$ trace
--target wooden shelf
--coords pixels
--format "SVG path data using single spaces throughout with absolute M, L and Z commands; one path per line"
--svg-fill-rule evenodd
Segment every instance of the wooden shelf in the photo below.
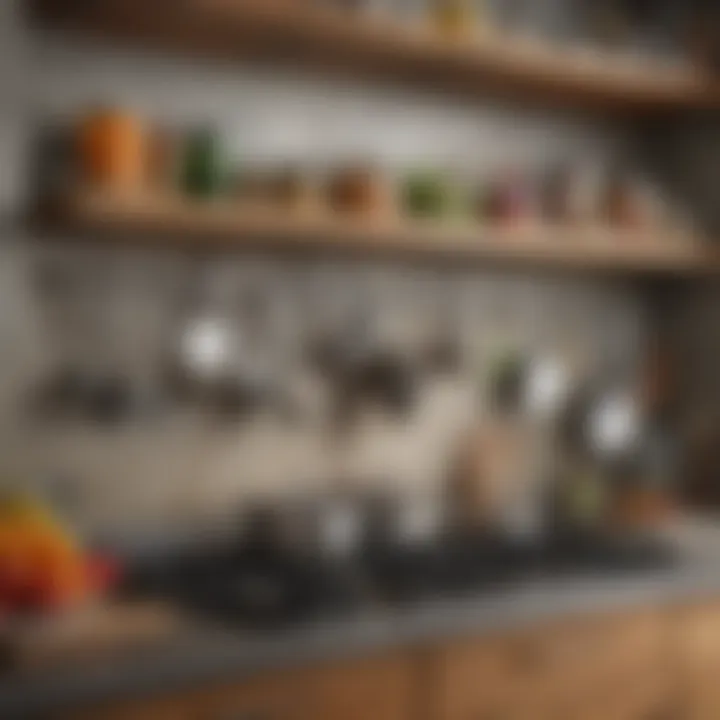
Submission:
M 342 257 L 368 256 L 409 261 L 468 263 L 569 272 L 594 272 L 627 275 L 712 276 L 720 274 L 720 254 L 704 243 L 625 232 L 620 233 L 604 228 L 578 228 L 529 225 L 514 228 L 393 219 L 373 220 L 328 214 L 280 212 L 276 209 L 246 208 L 230 201 L 192 202 L 176 197 L 121 197 L 90 192 L 80 192 L 56 204 L 53 212 L 44 215 L 46 228 L 89 236 L 96 241 L 109 239 L 148 246 L 161 244 L 204 252 L 255 250 L 278 252 L 289 251 L 305 256 L 313 253 L 336 254 Z
M 321 70 L 410 83 L 477 96 L 490 94 L 538 103 L 637 114 L 698 109 L 720 109 L 720 82 L 698 68 L 679 68 L 579 49 L 557 47 L 528 40 L 506 37 L 491 31 L 467 40 L 447 40 L 428 28 L 414 28 L 296 0 L 186 0 L 173 4 L 170 12 L 166 3 L 143 0 L 35 0 L 39 18 L 47 23 L 103 37 L 155 47 L 223 57 L 261 59 L 313 66 Z

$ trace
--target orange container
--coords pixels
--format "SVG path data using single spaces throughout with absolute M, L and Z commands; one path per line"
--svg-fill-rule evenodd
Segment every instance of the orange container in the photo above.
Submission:
M 112 190 L 130 191 L 140 189 L 147 179 L 147 150 L 148 146 L 145 129 L 137 118 L 126 112 L 114 110 L 102 110 L 89 115 L 80 123 L 78 139 L 80 165 L 84 181 L 91 185 Z

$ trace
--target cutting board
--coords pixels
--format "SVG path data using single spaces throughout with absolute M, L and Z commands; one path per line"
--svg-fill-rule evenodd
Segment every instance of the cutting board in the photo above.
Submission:
M 164 603 L 139 602 L 104 603 L 60 615 L 12 623 L 0 629 L 0 667 L 6 671 L 20 672 L 91 661 L 101 656 L 106 656 L 158 643 L 176 636 L 183 628 L 184 623 L 179 612 Z

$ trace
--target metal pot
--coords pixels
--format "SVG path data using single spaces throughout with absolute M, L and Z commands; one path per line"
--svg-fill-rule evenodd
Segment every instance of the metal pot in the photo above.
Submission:
M 265 531 L 264 536 L 271 541 L 277 549 L 290 555 L 300 555 L 321 558 L 342 558 L 351 556 L 359 549 L 364 535 L 365 525 L 362 504 L 351 496 L 331 495 L 288 498 L 264 505 L 261 511 L 262 524 Z M 258 525 L 250 516 L 250 527 Z

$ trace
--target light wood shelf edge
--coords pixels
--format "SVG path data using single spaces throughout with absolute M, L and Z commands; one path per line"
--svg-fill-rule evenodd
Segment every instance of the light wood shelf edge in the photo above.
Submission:
M 403 26 L 385 19 L 347 13 L 333 8 L 293 2 L 246 0 L 202 0 L 201 5 L 215 12 L 224 12 L 227 20 L 252 24 L 258 22 L 298 36 L 303 35 L 320 42 L 334 37 L 337 44 L 412 59 L 464 65 L 480 74 L 495 74 L 499 77 L 513 78 L 542 86 L 604 94 L 631 102 L 658 102 L 678 105 L 704 103 L 720 107 L 720 83 L 698 68 L 674 68 L 649 61 L 634 60 L 622 53 L 591 51 L 577 47 L 556 47 L 547 42 L 509 35 L 489 27 L 466 39 L 447 40 L 426 26 Z
M 282 210 L 276 208 L 246 207 L 229 200 L 191 202 L 179 197 L 142 195 L 122 196 L 81 190 L 65 198 L 56 206 L 51 223 L 54 227 L 102 236 L 109 234 L 120 235 L 129 242 L 152 245 L 155 238 L 163 236 L 170 245 L 213 251 L 253 249 L 269 250 L 326 251 L 348 254 L 398 255 L 523 267 L 537 267 L 574 271 L 590 271 L 638 274 L 701 275 L 720 275 L 720 253 L 705 242 L 616 231 L 610 229 L 528 224 L 511 227 L 482 226 L 468 221 L 464 223 L 421 221 L 387 218 L 377 219 L 348 215 Z
M 54 6 L 52 11 L 39 10 L 40 17 L 49 16 L 54 23 L 74 25 L 87 32 L 136 41 L 150 47 L 172 46 L 176 49 L 210 55 L 241 57 L 266 56 L 299 64 L 313 64 L 326 70 L 372 74 L 373 78 L 402 80 L 448 89 L 456 86 L 465 95 L 497 94 L 531 100 L 541 104 L 575 106 L 633 112 L 703 109 L 720 109 L 720 81 L 698 68 L 688 67 L 679 68 L 631 59 L 627 56 L 593 52 L 504 35 L 490 29 L 470 39 L 450 41 L 424 27 L 409 27 L 382 19 L 289 0 L 186 0 L 170 15 L 161 4 L 127 0 L 99 0 L 88 10 L 78 9 L 78 3 L 65 15 Z M 69 0 L 35 0 L 41 5 L 61 5 Z

